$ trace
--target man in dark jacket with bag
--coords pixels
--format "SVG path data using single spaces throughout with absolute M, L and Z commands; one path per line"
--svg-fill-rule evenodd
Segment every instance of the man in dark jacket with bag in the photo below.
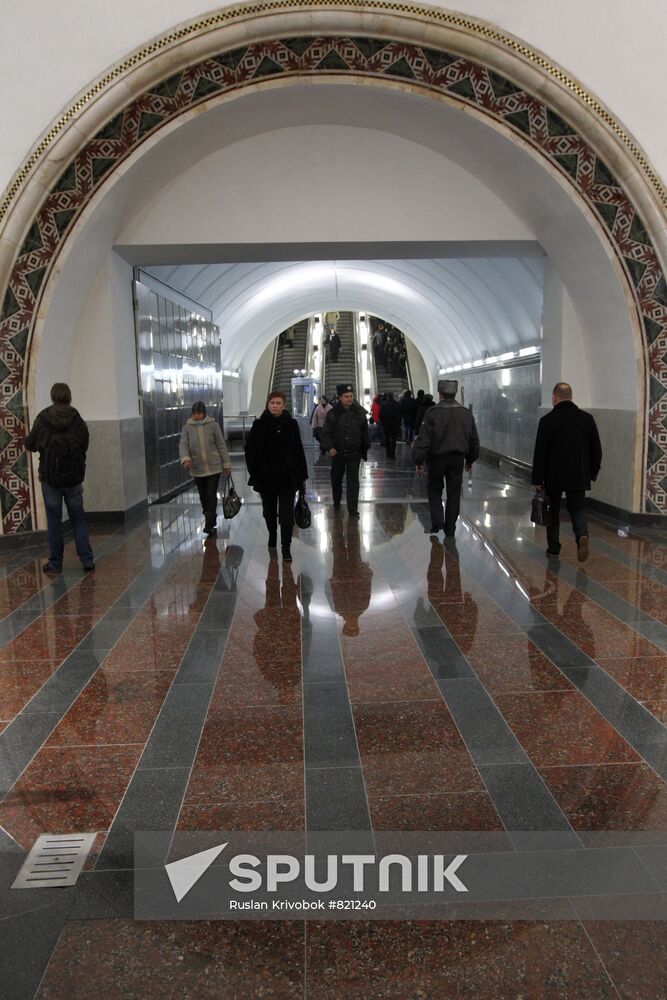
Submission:
M 346 495 L 348 511 L 351 517 L 358 518 L 359 466 L 362 458 L 366 460 L 370 443 L 366 410 L 354 400 L 354 386 L 342 383 L 336 386 L 338 401 L 328 413 L 319 440 L 332 459 L 331 476 L 334 510 L 340 509 L 342 496 L 342 480 L 346 475 Z
M 428 462 L 428 482 L 427 491 L 430 505 L 431 521 L 430 532 L 435 534 L 444 529 L 445 537 L 453 537 L 460 508 L 460 499 L 464 465 L 468 471 L 479 456 L 479 439 L 472 412 L 457 402 L 455 398 L 458 388 L 457 380 L 442 380 L 438 382 L 440 402 L 426 411 L 418 435 L 413 442 L 413 456 L 419 473 L 423 470 L 423 463 Z M 442 493 L 446 482 L 446 504 L 443 524 Z
M 52 404 L 38 414 L 25 441 L 26 450 L 39 452 L 39 475 L 46 512 L 49 553 L 49 561 L 42 567 L 46 573 L 58 573 L 62 571 L 64 547 L 62 521 L 62 503 L 65 502 L 74 535 L 77 553 L 86 572 L 94 570 L 94 558 L 88 534 L 83 505 L 83 484 L 89 437 L 88 427 L 76 409 L 71 406 L 71 390 L 66 383 L 55 383 L 51 389 Z
M 585 510 L 585 491 L 589 490 L 601 467 L 602 451 L 598 430 L 593 416 L 577 407 L 572 400 L 572 387 L 562 381 L 554 387 L 552 395 L 553 410 L 541 418 L 538 427 L 533 459 L 532 482 L 540 490 L 545 490 L 549 506 L 549 520 L 547 530 L 547 556 L 558 556 L 561 548 L 559 537 L 559 515 L 562 493 L 565 492 L 567 508 L 571 518 L 578 551 L 578 559 L 581 563 L 588 558 L 589 550 L 588 528 Z

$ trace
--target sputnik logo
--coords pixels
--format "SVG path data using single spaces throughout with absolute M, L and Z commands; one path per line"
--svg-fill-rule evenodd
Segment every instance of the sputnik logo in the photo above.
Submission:
M 181 901 L 208 869 L 226 846 L 228 842 L 165 865 L 168 876 L 177 901 Z

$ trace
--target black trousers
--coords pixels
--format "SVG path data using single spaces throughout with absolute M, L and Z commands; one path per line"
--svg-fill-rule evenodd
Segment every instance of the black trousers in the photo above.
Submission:
M 281 546 L 290 546 L 292 538 L 294 522 L 295 493 L 279 494 L 272 492 L 260 492 L 262 502 L 263 516 L 270 534 L 275 533 L 279 522 L 281 531 Z
M 215 528 L 217 520 L 217 495 L 220 473 L 216 473 L 208 476 L 199 476 L 195 477 L 195 481 L 199 495 L 205 520 L 205 530 Z
M 387 458 L 395 458 L 396 446 L 399 430 L 399 428 L 395 426 L 383 426 L 385 440 L 386 454 Z
M 548 549 L 553 552 L 560 551 L 559 531 L 560 525 L 560 509 L 562 494 L 565 491 L 566 506 L 572 521 L 573 532 L 577 541 L 583 535 L 588 535 L 587 520 L 585 510 L 585 491 L 559 490 L 549 491 L 550 522 L 547 531 Z
M 442 493 L 446 485 L 446 498 L 444 522 L 445 533 L 453 536 L 460 509 L 460 502 L 465 456 L 459 453 L 450 453 L 443 456 L 438 456 L 428 459 L 428 469 L 427 492 L 430 505 L 431 526 L 440 526 L 443 522 Z
M 334 504 L 340 504 L 342 497 L 342 485 L 343 477 L 346 476 L 346 501 L 349 512 L 358 510 L 359 482 L 359 467 L 362 456 L 358 451 L 346 454 L 338 453 L 332 457 L 331 472 L 331 481 Z

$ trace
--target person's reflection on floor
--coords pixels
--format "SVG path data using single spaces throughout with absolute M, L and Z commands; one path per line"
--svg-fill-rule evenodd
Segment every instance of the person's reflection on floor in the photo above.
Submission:
M 202 613 L 210 595 L 211 585 L 217 578 L 220 570 L 221 562 L 217 542 L 215 536 L 207 536 L 204 542 L 203 551 L 203 556 L 199 580 L 195 586 L 193 598 L 188 603 L 189 611 L 195 613 Z
M 370 567 L 361 557 L 361 541 L 359 525 L 356 520 L 349 518 L 345 529 L 340 514 L 334 517 L 332 534 L 333 573 L 330 581 L 331 601 L 334 611 L 344 620 L 343 636 L 355 636 L 359 634 L 359 618 L 369 607 L 371 595 L 373 573 Z
M 244 550 L 241 546 L 232 544 L 226 547 L 224 555 L 224 563 L 218 580 L 216 586 L 217 589 L 223 592 L 236 592 L 239 570 L 244 554 Z
M 457 635 L 456 641 L 463 654 L 469 651 L 476 634 L 478 615 L 477 605 L 470 593 L 462 590 L 460 566 L 456 553 L 456 546 L 453 540 L 447 540 L 447 549 L 437 538 L 431 537 L 431 553 L 427 574 L 428 594 L 429 602 L 436 610 L 461 607 L 464 611 L 464 620 L 467 627 Z
M 299 629 L 298 622 L 297 589 L 290 564 L 283 563 L 283 575 L 281 580 L 278 558 L 269 558 L 265 587 L 265 607 L 256 611 L 253 617 L 257 628 L 253 644 L 253 655 L 256 663 L 264 677 L 276 690 L 280 704 L 292 704 L 295 699 L 295 686 L 300 682 L 300 662 L 296 655 L 281 653 L 276 638 L 279 633 L 292 632 L 298 639 Z
M 376 518 L 388 536 L 392 537 L 403 533 L 405 527 L 407 512 L 407 506 L 403 504 L 376 504 L 375 509 L 375 514 Z

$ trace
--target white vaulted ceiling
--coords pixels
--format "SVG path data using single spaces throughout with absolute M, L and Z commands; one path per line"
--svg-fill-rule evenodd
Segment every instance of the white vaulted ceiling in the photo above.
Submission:
M 209 308 L 222 333 L 224 365 L 240 369 L 249 380 L 264 348 L 282 329 L 306 315 L 330 309 L 368 311 L 389 320 L 405 332 L 421 352 L 428 367 L 453 365 L 480 358 L 486 350 L 493 355 L 535 344 L 540 338 L 543 289 L 543 262 L 540 256 L 521 258 L 510 257 L 451 259 L 362 260 L 181 265 L 149 268 L 152 274 Z

